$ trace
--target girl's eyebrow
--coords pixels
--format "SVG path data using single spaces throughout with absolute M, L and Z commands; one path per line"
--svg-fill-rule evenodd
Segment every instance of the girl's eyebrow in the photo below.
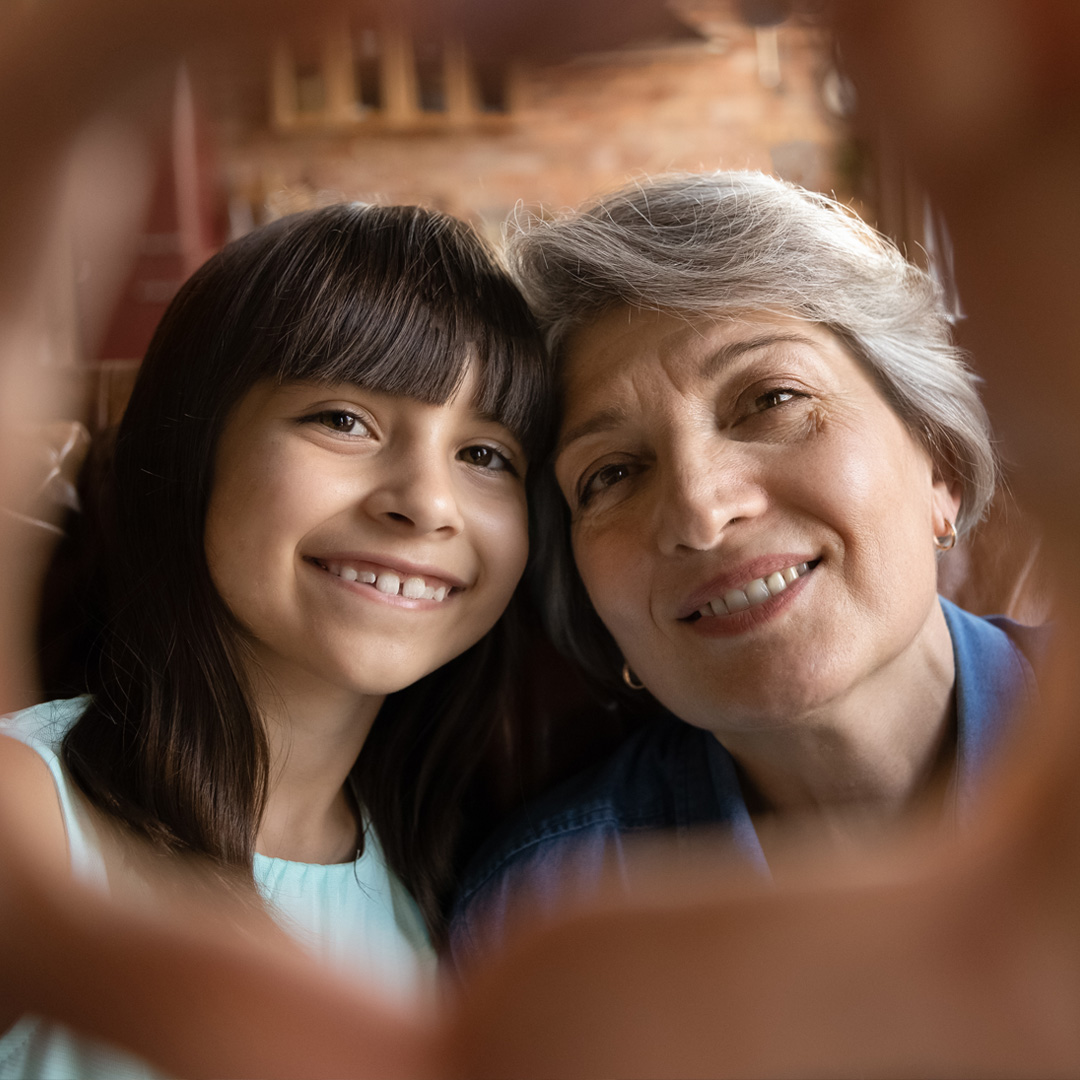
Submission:
M 496 424 L 507 428 L 505 421 L 489 410 L 481 410 L 473 405 L 472 410 L 474 418 L 482 422 Z
M 494 425 L 503 428 L 516 441 L 520 441 L 520 435 L 502 418 L 489 410 L 483 410 L 475 407 L 472 408 L 472 414 L 474 419 L 481 423 Z
M 520 432 L 516 431 L 505 420 L 489 410 L 481 410 L 474 406 L 472 411 L 475 419 L 481 423 L 490 424 L 500 427 L 506 432 L 516 445 L 518 449 L 524 454 L 524 446 Z

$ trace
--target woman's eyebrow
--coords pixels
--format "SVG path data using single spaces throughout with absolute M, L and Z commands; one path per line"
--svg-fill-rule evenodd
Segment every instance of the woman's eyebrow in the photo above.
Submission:
M 628 414 L 624 408 L 616 406 L 611 406 L 596 413 L 568 430 L 561 435 L 555 449 L 554 457 L 558 458 L 570 444 L 588 435 L 604 431 L 612 430 L 626 422 Z
M 728 343 L 722 346 L 703 361 L 701 375 L 705 378 L 711 378 L 722 368 L 741 355 L 782 342 L 796 343 L 816 347 L 818 343 L 808 336 L 792 333 L 776 333 Z

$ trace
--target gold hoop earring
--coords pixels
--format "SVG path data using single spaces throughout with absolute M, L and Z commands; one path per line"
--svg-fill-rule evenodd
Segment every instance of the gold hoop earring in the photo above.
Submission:
M 947 533 L 944 537 L 934 536 L 933 540 L 935 548 L 939 551 L 949 551 L 955 546 L 957 539 L 957 531 L 952 521 L 946 519 Z
M 630 668 L 628 663 L 624 662 L 622 670 L 622 678 L 625 684 L 632 690 L 639 690 L 644 689 L 644 683 L 638 681 L 636 677 Z

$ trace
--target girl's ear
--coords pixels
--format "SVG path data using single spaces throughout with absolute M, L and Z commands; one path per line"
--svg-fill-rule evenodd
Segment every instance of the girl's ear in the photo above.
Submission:
M 949 525 L 955 525 L 961 505 L 962 497 L 962 489 L 960 483 L 953 479 L 939 476 L 933 482 L 931 507 L 933 536 L 945 536 L 950 530 Z

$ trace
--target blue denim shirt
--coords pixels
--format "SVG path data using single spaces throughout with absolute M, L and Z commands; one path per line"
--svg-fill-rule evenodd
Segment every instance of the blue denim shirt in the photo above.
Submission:
M 625 866 L 627 837 L 662 828 L 678 834 L 698 825 L 725 826 L 738 853 L 767 876 L 768 868 L 731 756 L 712 734 L 668 715 L 629 736 L 605 762 L 574 777 L 531 804 L 494 834 L 468 867 L 451 916 L 451 948 L 456 962 L 465 964 L 473 953 L 497 945 L 503 937 L 508 910 L 514 896 L 527 895 L 532 908 L 550 912 L 571 898 L 587 895 L 613 867 Z M 956 806 L 961 819 L 987 761 L 1014 714 L 1034 700 L 1037 690 L 1032 664 L 1044 651 L 1049 628 L 1028 628 L 1002 617 L 976 617 L 941 599 L 955 655 L 957 736 Z

